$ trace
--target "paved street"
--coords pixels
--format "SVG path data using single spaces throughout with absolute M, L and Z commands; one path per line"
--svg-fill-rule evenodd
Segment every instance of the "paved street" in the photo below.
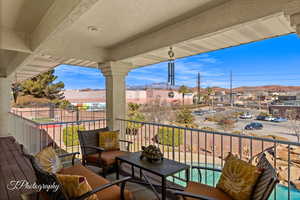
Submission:
M 256 110 L 252 110 L 249 112 L 255 116 L 251 119 L 238 119 L 237 123 L 235 123 L 235 127 L 231 130 L 225 132 L 241 131 L 245 133 L 254 133 L 260 135 L 274 135 L 284 137 L 290 140 L 291 141 L 297 141 L 296 135 L 295 137 L 294 135 L 293 126 L 294 128 L 296 123 L 299 127 L 300 125 L 300 121 L 294 122 L 290 121 L 286 122 L 280 122 L 280 123 L 265 121 L 257 120 L 255 119 L 258 114 L 260 111 Z M 205 114 L 207 115 L 199 116 L 195 115 L 196 119 L 196 123 L 198 124 L 200 128 L 205 127 L 210 127 L 218 130 L 224 132 L 224 130 L 215 122 L 205 121 L 204 119 L 208 116 L 213 114 Z M 257 122 L 262 124 L 264 129 L 260 130 L 245 130 L 244 127 L 251 122 Z M 216 113 L 216 115 L 219 114 L 223 114 L 223 115 L 229 112 L 228 110 L 226 111 Z

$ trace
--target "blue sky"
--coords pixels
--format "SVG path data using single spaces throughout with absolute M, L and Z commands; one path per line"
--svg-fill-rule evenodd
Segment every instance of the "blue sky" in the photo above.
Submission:
M 202 87 L 215 86 L 224 87 L 228 88 L 230 71 L 232 70 L 233 76 L 233 87 L 246 86 L 275 85 L 281 85 L 300 86 L 300 38 L 294 34 L 283 36 L 243 45 L 180 59 L 176 59 L 175 70 L 175 79 L 176 85 L 187 85 L 195 88 L 197 72 L 201 72 Z M 55 69 L 55 73 L 58 77 L 58 81 L 64 81 L 66 89 L 81 89 L 88 88 L 99 89 L 105 87 L 105 80 L 101 73 L 98 69 L 86 68 L 75 66 L 60 65 Z M 167 81 L 167 63 L 159 63 L 130 71 L 126 80 L 128 85 L 142 85 Z M 176 56 L 176 49 L 174 49 L 175 54 Z

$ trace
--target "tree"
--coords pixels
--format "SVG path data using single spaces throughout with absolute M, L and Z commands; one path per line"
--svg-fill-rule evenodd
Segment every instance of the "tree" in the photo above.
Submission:
M 289 126 L 292 133 L 297 137 L 297 140 L 300 144 L 300 126 L 298 118 L 297 112 L 296 110 L 292 110 L 289 112 L 287 112 L 287 116 L 289 120 Z
M 214 97 L 213 96 L 215 93 L 213 89 L 214 88 L 208 87 L 207 86 L 208 100 L 210 100 L 211 98 L 211 102 L 212 108 L 212 110 L 214 106 L 213 105 L 214 102 Z M 211 97 L 212 97 L 213 97 L 212 100 Z
M 144 113 L 147 120 L 147 121 L 159 123 L 167 123 L 175 120 L 175 115 L 171 105 L 166 101 L 166 99 L 161 100 L 163 99 L 159 96 L 156 96 L 155 99 L 152 100 L 147 103 L 148 104 L 143 105 L 143 113 Z
M 128 119 L 131 120 L 140 122 L 145 121 L 145 116 L 140 111 L 140 109 L 141 105 L 134 103 L 128 103 Z M 127 125 L 126 132 L 127 134 L 131 134 L 136 135 L 138 131 L 138 129 L 142 127 L 143 125 L 141 123 L 133 122 L 128 122 Z
M 190 127 L 192 128 L 196 127 L 195 123 L 193 122 L 195 122 L 195 118 L 192 114 L 192 112 L 188 109 L 184 108 L 176 112 L 176 118 L 175 122 L 186 127 Z
M 21 85 L 20 87 L 22 95 L 31 95 L 36 98 L 45 98 L 51 100 L 60 100 L 64 98 L 62 90 L 64 87 L 64 83 L 60 81 L 61 82 L 54 83 L 54 82 L 57 78 L 58 77 L 54 75 L 54 69 L 49 71 L 41 74 L 29 80 L 24 81 Z
M 183 85 L 181 86 L 180 87 L 178 91 L 178 92 L 182 94 L 182 103 L 184 106 L 184 101 L 185 95 L 186 93 L 190 93 L 191 91 L 187 86 Z

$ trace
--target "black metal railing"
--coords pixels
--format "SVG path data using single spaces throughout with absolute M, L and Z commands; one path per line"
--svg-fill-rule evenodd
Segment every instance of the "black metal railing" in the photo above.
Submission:
M 11 109 L 11 113 L 13 113 L 19 116 L 35 121 L 39 123 L 52 122 L 65 122 L 72 121 L 91 120 L 95 120 L 105 118 L 106 114 L 106 113 L 105 109 L 93 108 L 94 107 L 88 108 L 78 107 L 64 108 L 66 109 L 60 108 L 56 108 L 54 107 L 50 108 L 44 107 L 46 108 L 13 108 Z
M 171 125 L 155 123 L 143 122 L 122 119 L 118 119 L 123 139 L 133 142 L 130 151 L 141 151 L 141 146 L 146 146 L 152 144 L 158 145 L 166 158 L 174 160 L 193 166 L 197 166 L 201 165 L 207 168 L 211 167 L 221 169 L 224 165 L 224 160 L 229 151 L 237 155 L 242 159 L 249 162 L 254 162 L 253 158 L 261 152 L 266 152 L 268 158 L 269 158 L 279 174 L 280 178 L 280 184 L 273 193 L 271 199 L 285 199 L 292 200 L 297 199 L 300 195 L 293 185 L 297 178 L 291 175 L 299 172 L 300 168 L 299 162 L 300 160 L 300 143 L 281 140 L 275 140 L 271 138 L 250 136 L 241 134 L 225 133 L 198 129 L 188 128 Z M 216 185 L 218 178 L 220 174 L 212 173 L 205 169 L 202 173 L 202 181 L 207 184 Z M 200 180 L 199 174 L 191 173 L 195 176 L 190 178 Z M 179 174 L 177 178 L 182 179 L 183 174 Z
M 23 144 L 30 153 L 35 153 L 40 151 L 44 147 L 50 144 L 54 145 L 58 148 L 66 152 L 73 152 L 80 151 L 77 130 L 92 130 L 106 127 L 106 119 L 84 120 L 74 121 L 52 122 L 42 122 L 40 123 L 26 118 L 18 115 L 14 113 L 9 113 L 10 121 L 9 129 L 10 135 L 14 136 L 19 143 Z

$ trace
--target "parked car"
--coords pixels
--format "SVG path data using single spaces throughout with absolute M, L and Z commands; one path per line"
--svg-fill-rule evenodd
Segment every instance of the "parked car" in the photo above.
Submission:
M 289 121 L 285 118 L 278 117 L 273 120 L 271 121 L 276 122 L 285 122 Z
M 239 117 L 242 119 L 252 119 L 253 116 L 248 112 L 246 113 L 245 113 Z
M 275 118 L 270 116 L 266 116 L 268 117 L 265 117 L 265 121 L 271 121 L 275 120 Z
M 195 111 L 193 111 L 193 114 L 201 116 L 207 113 L 207 111 L 199 110 Z
M 255 118 L 258 120 L 265 120 L 266 116 L 262 116 L 260 115 Z
M 209 110 L 208 113 L 216 113 L 218 111 L 214 110 Z
M 261 123 L 253 122 L 245 126 L 245 129 L 248 130 L 259 130 L 263 128 L 263 125 Z

